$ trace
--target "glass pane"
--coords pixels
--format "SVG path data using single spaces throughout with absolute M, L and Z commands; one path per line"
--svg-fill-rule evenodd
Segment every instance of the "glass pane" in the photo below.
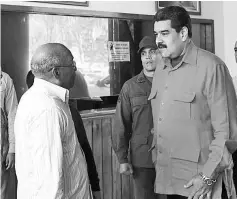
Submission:
M 101 96 L 110 96 L 110 82 L 108 56 L 107 48 L 108 36 L 108 19 L 102 18 L 83 17 L 61 16 L 50 15 L 30 14 L 29 17 L 29 61 L 37 47 L 45 43 L 52 42 L 62 43 L 71 50 L 77 65 L 78 72 L 74 87 L 70 91 L 71 98 L 77 98 Z M 89 95 L 86 91 L 86 87 L 88 87 Z M 86 83 L 82 84 L 85 79 Z

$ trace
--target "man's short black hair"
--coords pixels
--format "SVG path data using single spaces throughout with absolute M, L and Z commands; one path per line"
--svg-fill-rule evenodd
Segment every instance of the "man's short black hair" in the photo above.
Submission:
M 178 34 L 184 26 L 187 27 L 188 31 L 188 35 L 190 39 L 192 36 L 192 30 L 191 19 L 187 11 L 183 7 L 179 6 L 169 6 L 159 10 L 155 15 L 154 18 L 154 22 L 160 21 L 171 20 L 171 27 L 175 29 Z

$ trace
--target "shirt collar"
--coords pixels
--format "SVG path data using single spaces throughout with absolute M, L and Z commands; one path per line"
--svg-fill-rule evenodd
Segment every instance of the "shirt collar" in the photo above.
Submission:
M 186 53 L 185 54 L 183 58 L 183 62 L 193 65 L 196 65 L 197 57 L 197 52 L 198 48 L 194 45 L 193 41 L 190 41 L 187 47 Z
M 138 83 L 142 83 L 146 81 L 146 80 L 143 70 L 138 74 L 137 79 L 137 81 Z
M 36 87 L 34 86 L 38 87 L 42 87 L 47 90 L 47 92 L 51 95 L 59 98 L 64 102 L 68 104 L 69 98 L 69 90 L 68 90 L 64 88 L 49 82 L 45 80 L 41 79 L 35 77 L 33 86 Z
M 184 62 L 190 64 L 194 66 L 196 65 L 197 57 L 197 51 L 198 49 L 194 44 L 192 40 L 190 40 L 190 41 L 187 45 L 186 51 L 181 62 Z M 167 66 L 171 66 L 170 59 L 164 58 L 164 64 L 163 68 L 164 70 Z

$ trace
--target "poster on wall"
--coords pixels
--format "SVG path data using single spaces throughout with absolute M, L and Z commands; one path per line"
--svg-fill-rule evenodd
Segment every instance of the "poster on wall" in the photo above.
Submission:
M 115 41 L 108 41 L 108 48 L 109 58 L 109 62 L 129 62 L 130 60 L 130 53 L 129 42 Z

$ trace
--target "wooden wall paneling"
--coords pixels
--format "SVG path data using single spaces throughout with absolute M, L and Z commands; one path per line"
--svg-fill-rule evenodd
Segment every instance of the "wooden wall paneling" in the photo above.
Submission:
M 215 36 L 214 31 L 214 21 L 213 19 L 213 23 L 210 24 L 211 28 L 211 32 L 212 38 L 211 36 L 212 42 L 212 53 L 215 53 L 215 38 L 214 34 Z
M 192 39 L 195 45 L 199 47 L 200 47 L 200 24 L 192 24 Z
M 206 50 L 210 51 L 211 52 L 215 51 L 213 49 L 213 44 L 212 33 L 212 29 L 211 25 L 206 25 Z
M 106 199 L 112 199 L 113 197 L 113 180 L 112 175 L 113 177 L 112 168 L 112 154 L 111 139 L 112 125 L 111 127 L 112 118 L 110 117 L 106 117 L 102 119 L 102 130 L 103 156 L 103 161 L 102 163 L 103 167 L 102 171 L 103 179 L 103 198 Z
M 91 141 L 91 147 L 92 147 L 98 173 L 100 179 L 100 183 L 102 199 L 134 199 L 133 186 L 132 181 L 132 177 L 130 176 L 121 175 L 119 172 L 119 163 L 111 145 L 111 137 L 113 121 L 113 114 L 101 117 L 83 118 L 84 125 L 86 130 L 89 141 Z
M 113 149 L 112 152 L 112 162 L 113 178 L 113 199 L 125 199 L 121 197 L 123 196 L 122 195 L 121 176 L 119 172 L 119 164 L 115 153 Z M 112 127 L 114 122 L 114 121 L 112 118 Z M 113 129 L 112 130 L 113 132 Z
M 130 185 L 130 199 L 135 199 L 134 194 L 133 180 L 133 179 L 131 176 L 129 180 L 130 182 L 129 181 Z
M 112 160 L 113 176 L 113 199 L 123 199 L 122 196 L 122 188 L 121 184 L 122 178 L 119 172 L 119 164 L 116 156 L 113 150 L 112 152 Z
M 214 20 L 206 19 L 198 19 L 192 18 L 191 21 L 192 19 L 193 36 L 192 40 L 197 41 L 199 37 L 200 39 L 200 45 L 199 47 L 209 51 L 213 53 L 215 53 L 215 46 L 214 29 Z M 200 26 L 200 30 L 199 32 L 196 30 L 198 26 L 199 28 Z M 195 41 L 194 43 L 196 44 Z
M 103 154 L 102 148 L 103 144 L 102 136 L 101 121 L 103 119 L 99 118 L 93 118 L 92 126 L 93 130 L 92 129 L 93 137 L 92 143 L 93 149 L 93 153 L 97 169 L 99 178 L 100 180 L 100 184 L 102 199 L 103 197 L 103 174 L 102 176 L 103 170 L 103 166 L 102 162 Z
M 200 48 L 205 49 L 206 49 L 206 25 L 204 24 L 200 24 Z
M 130 184 L 130 176 L 125 175 L 121 175 L 122 179 L 122 199 L 130 199 L 130 191 L 131 193 Z
M 87 136 L 88 140 L 92 150 L 93 152 L 93 146 L 92 141 L 93 137 L 92 132 L 92 119 L 84 119 L 83 121 Z

